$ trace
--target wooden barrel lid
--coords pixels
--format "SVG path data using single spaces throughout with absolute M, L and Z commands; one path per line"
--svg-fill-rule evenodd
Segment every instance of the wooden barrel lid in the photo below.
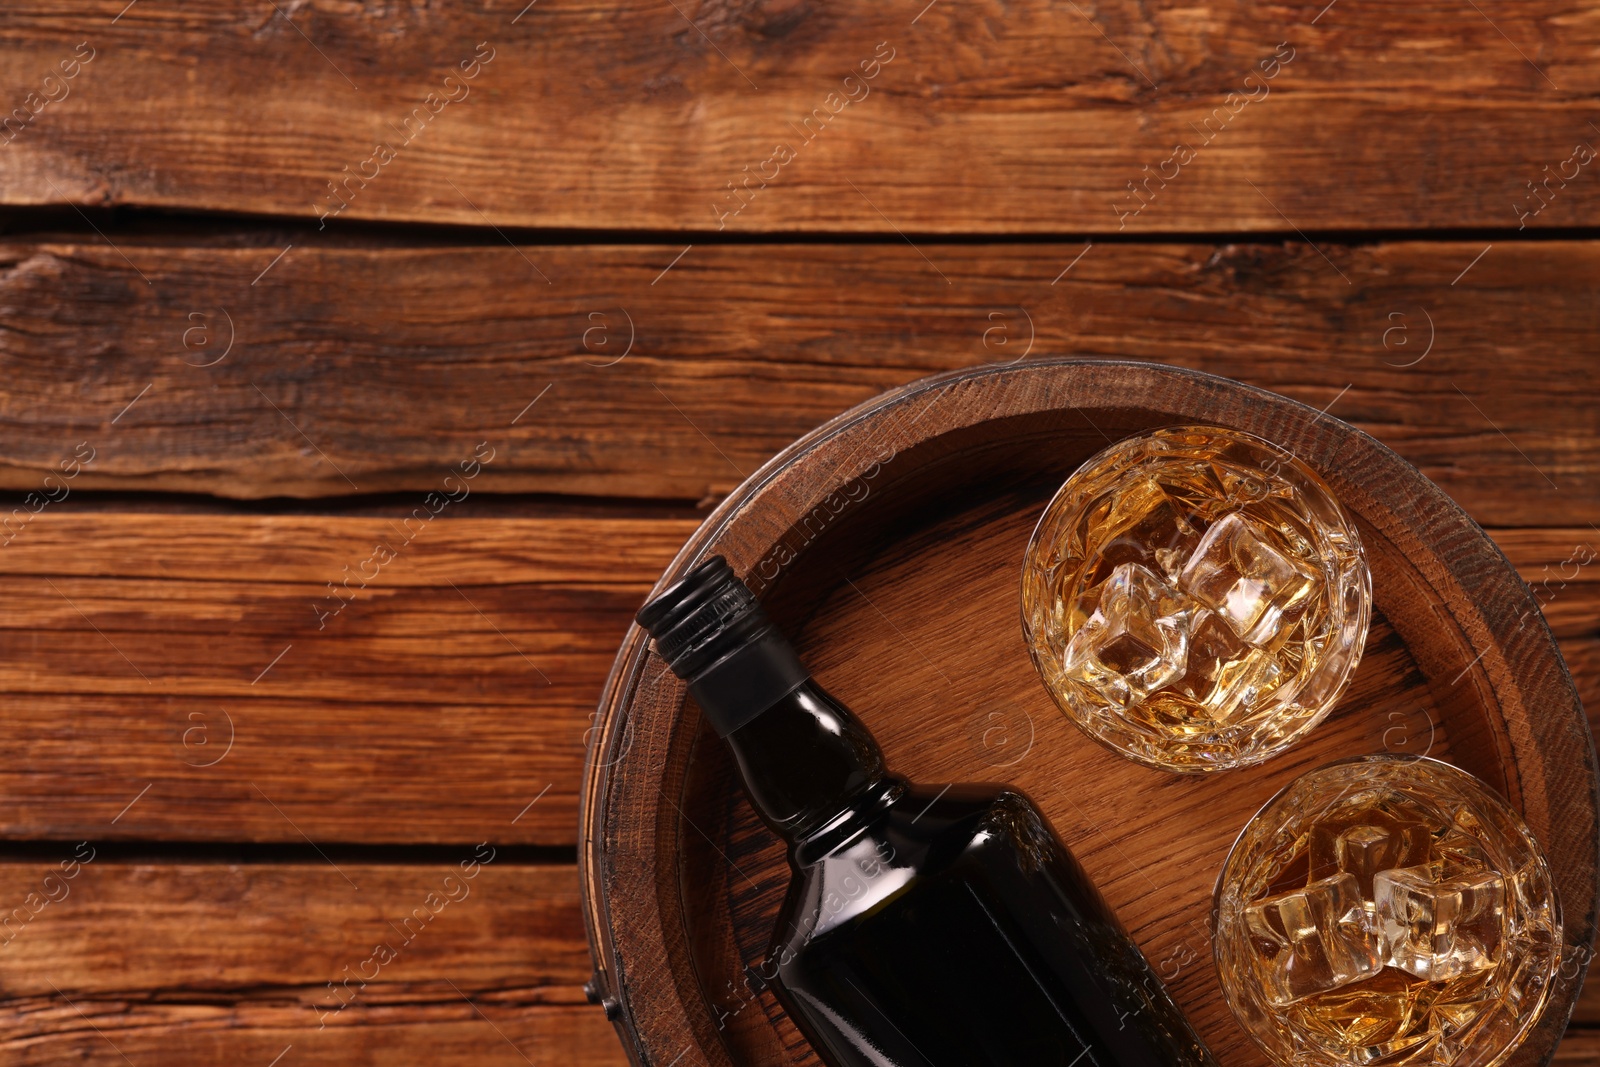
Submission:
M 1569 951 L 1586 960 L 1595 929 L 1600 813 L 1593 742 L 1579 698 L 1531 592 L 1490 539 L 1450 498 L 1392 450 L 1343 422 L 1276 394 L 1199 372 L 1137 362 L 1053 360 L 961 371 L 917 381 L 846 412 L 783 451 L 729 496 L 693 535 L 661 579 L 661 589 L 712 552 L 724 554 L 794 639 L 819 681 L 859 713 L 898 772 L 920 782 L 1007 781 L 1028 791 L 1053 822 L 1224 1065 L 1265 1063 L 1224 1006 L 1211 956 L 1209 918 L 1214 880 L 1229 846 L 1250 815 L 1294 776 L 1334 759 L 1372 752 L 1427 752 L 1480 776 L 1524 815 L 1552 862 Z M 1321 473 L 1356 519 L 1373 574 L 1374 614 L 1363 658 L 1337 709 L 1298 746 L 1256 768 L 1192 778 L 1144 768 L 1106 751 L 1067 723 L 1042 688 L 1022 642 L 1018 587 L 1023 549 L 1042 507 L 1072 469 L 1107 443 L 1157 426 L 1204 423 L 1245 430 L 1287 447 Z M 747 805 L 725 751 L 637 626 L 631 628 L 608 678 L 585 774 L 581 860 L 587 925 L 598 968 L 595 987 L 636 1060 L 662 1067 L 819 1062 L 770 994 L 743 973 L 761 960 L 789 878 L 782 848 Z M 1584 967 L 1566 965 L 1542 1022 L 1510 1062 L 1546 1063 L 1566 1026 Z

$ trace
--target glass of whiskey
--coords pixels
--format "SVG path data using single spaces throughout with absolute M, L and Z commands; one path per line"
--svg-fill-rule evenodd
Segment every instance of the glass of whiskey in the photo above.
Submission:
M 1302 1067 L 1344 1067 L 1348 1065 L 1491 1067 L 1502 1063 L 1539 1018 L 1560 961 L 1563 926 L 1547 861 L 1523 820 L 1480 780 L 1453 766 L 1427 757 L 1376 755 L 1333 763 L 1299 777 L 1264 806 L 1242 831 L 1219 876 L 1213 913 L 1213 947 L 1222 989 L 1240 1024 L 1275 1062 Z
M 1316 725 L 1332 707 L 1360 658 L 1370 618 L 1371 579 L 1354 523 L 1319 476 L 1290 452 L 1249 434 L 1211 426 L 1163 428 L 1120 441 L 1095 455 L 1074 472 L 1048 504 L 1027 546 L 1022 585 L 1023 624 L 1030 652 L 1047 690 L 1066 715 L 1095 739 L 1139 763 L 1176 772 L 1205 772 L 1252 765 L 1287 747 Z

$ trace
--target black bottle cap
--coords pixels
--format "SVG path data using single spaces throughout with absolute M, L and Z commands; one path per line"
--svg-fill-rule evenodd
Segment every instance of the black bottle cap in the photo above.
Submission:
M 721 556 L 712 556 L 638 611 L 636 620 L 655 640 L 656 649 L 677 676 L 689 682 L 691 692 L 720 734 L 726 736 L 810 678 L 784 637 L 775 629 L 755 596 Z
M 712 556 L 639 610 L 636 620 L 655 638 L 657 650 L 679 677 L 689 680 L 715 653 L 715 646 L 725 644 L 722 638 L 767 624 L 767 618 L 754 594 L 735 574 L 723 556 Z

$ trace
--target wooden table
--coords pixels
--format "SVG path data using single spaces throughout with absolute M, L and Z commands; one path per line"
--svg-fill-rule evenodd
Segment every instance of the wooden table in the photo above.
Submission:
M 419 3 L 17 0 L 1 12 L 0 474 L 5 496 L 0 668 L 9 756 L 0 767 L 0 1047 L 8 1064 L 623 1064 L 623 1049 L 580 988 L 590 970 L 574 878 L 578 790 L 590 713 L 633 610 L 707 508 L 797 434 L 883 389 L 938 370 L 1068 352 L 1156 360 L 1225 374 L 1330 410 L 1399 450 L 1468 509 L 1535 587 L 1584 695 L 1600 708 L 1600 352 L 1600 183 L 1594 176 L 1600 6 L 1537 0 L 1395 5 L 1374 0 L 1155 7 L 1130 1 L 822 5 L 805 0 Z M 1600 997 L 1586 997 L 1557 1059 L 1600 1061 Z

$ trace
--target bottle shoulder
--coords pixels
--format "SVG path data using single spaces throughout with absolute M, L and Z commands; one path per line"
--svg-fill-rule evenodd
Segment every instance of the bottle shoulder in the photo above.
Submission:
M 852 833 L 838 835 L 839 845 L 796 866 L 790 894 L 785 904 L 780 940 L 794 945 L 821 936 L 836 927 L 887 905 L 890 900 L 937 876 L 967 877 L 981 875 L 982 868 L 1000 866 L 1036 870 L 1064 855 L 1064 850 L 1026 794 L 1009 787 L 979 784 L 943 787 L 905 786 L 859 821 Z M 972 867 L 970 874 L 952 873 L 956 867 Z
M 912 787 L 888 815 L 885 828 L 888 833 L 922 845 L 930 855 L 928 860 L 952 862 L 961 854 L 988 847 L 1019 847 L 1043 862 L 1047 853 L 1062 847 L 1037 807 L 1025 793 L 1012 787 L 998 784 L 970 784 L 942 788 Z
M 858 843 L 864 838 L 888 842 L 896 852 L 922 860 L 927 853 L 941 853 L 979 834 L 993 838 L 996 828 L 1012 828 L 1051 835 L 1038 810 L 1026 795 L 1009 786 L 986 784 L 923 786 L 888 778 L 811 835 L 797 842 L 791 854 L 797 877 L 806 877 L 808 872 L 855 862 Z
M 851 814 L 831 837 L 809 853 L 797 849 L 796 875 L 804 878 L 809 870 L 825 871 L 833 866 L 857 864 L 861 840 L 880 842 L 879 855 L 887 851 L 919 866 L 941 866 L 969 848 L 992 842 L 1017 844 L 1036 852 L 1061 847 L 1039 809 L 1025 793 L 1008 785 L 966 784 L 940 787 L 895 783 L 875 802 Z

